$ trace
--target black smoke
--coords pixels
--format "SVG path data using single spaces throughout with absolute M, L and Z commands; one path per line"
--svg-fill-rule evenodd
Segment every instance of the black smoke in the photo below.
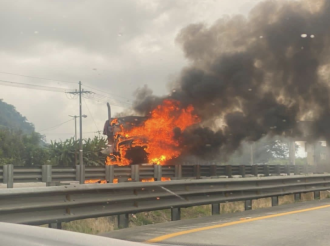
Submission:
M 192 24 L 182 29 L 177 38 L 177 42 L 182 48 L 186 58 L 190 61 L 190 65 L 182 70 L 174 90 L 166 97 L 155 97 L 148 88 L 139 89 L 134 111 L 146 115 L 165 98 L 172 98 L 180 101 L 184 107 L 190 104 L 194 106 L 195 112 L 201 119 L 201 123 L 184 131 L 174 129 L 174 137 L 180 141 L 180 147 L 185 154 L 192 154 L 205 158 L 212 158 L 220 151 L 228 155 L 236 150 L 243 141 L 256 141 L 267 135 L 293 137 L 300 134 L 297 122 L 304 120 L 312 120 L 312 136 L 316 139 L 323 136 L 330 140 L 330 104 L 329 99 L 330 51 L 330 1 L 325 0 L 301 1 L 290 1 L 281 0 L 262 2 L 252 9 L 248 17 L 240 16 L 220 19 L 210 26 L 202 23 Z

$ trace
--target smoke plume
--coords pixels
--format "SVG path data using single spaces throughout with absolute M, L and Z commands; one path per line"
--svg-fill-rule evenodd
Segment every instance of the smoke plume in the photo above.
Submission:
M 182 132 L 174 128 L 174 137 L 179 140 L 183 153 L 197 155 L 204 158 L 211 158 L 220 151 L 229 154 L 238 149 L 242 141 L 257 141 L 265 135 L 294 137 L 300 134 L 297 121 L 312 120 L 312 135 L 315 140 L 323 136 L 330 140 L 329 78 L 330 58 L 329 54 L 330 44 L 330 1 L 325 0 L 299 1 L 282 1 L 265 1 L 253 8 L 247 17 L 241 16 L 220 19 L 210 26 L 200 23 L 190 25 L 182 29 L 176 40 L 183 50 L 186 58 L 190 61 L 189 66 L 183 69 L 175 85 L 175 89 L 166 97 L 155 97 L 148 88 L 142 88 L 137 92 L 134 110 L 138 113 L 146 115 L 165 98 L 172 98 L 180 101 L 182 106 L 193 105 L 195 112 L 201 119 L 201 123 Z

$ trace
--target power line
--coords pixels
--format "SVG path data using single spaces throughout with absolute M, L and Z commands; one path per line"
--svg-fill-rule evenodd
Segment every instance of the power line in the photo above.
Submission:
M 93 98 L 86 98 L 86 99 L 94 101 L 98 103 L 105 103 L 108 101 L 106 100 L 101 100 Z M 126 106 L 118 105 L 118 104 L 111 103 L 111 106 L 123 108 L 129 108 Z
M 75 83 L 76 85 L 76 82 L 67 81 L 63 81 L 54 79 L 50 79 L 46 78 L 38 77 L 26 75 L 17 74 L 13 73 L 3 72 L 0 71 L 1 74 L 6 74 L 18 76 L 30 78 L 39 79 L 52 81 L 56 82 L 69 83 Z
M 98 127 L 95 121 L 92 113 L 91 112 L 85 99 L 83 97 L 83 100 L 91 116 L 96 128 L 97 131 Z
M 48 132 L 44 132 L 45 134 L 50 135 L 54 134 L 55 135 L 75 135 L 71 132 L 72 133 L 59 133 L 55 132 L 57 133 Z M 103 132 L 101 131 L 92 131 L 90 132 L 83 132 L 83 134 L 90 134 L 94 133 L 94 134 L 99 132 Z
M 55 79 L 44 78 L 42 77 L 32 76 L 19 74 L 6 72 L 0 71 L 1 74 L 5 74 L 19 76 L 23 77 L 30 78 L 38 79 L 51 81 L 65 83 L 69 83 L 76 84 L 76 82 L 59 80 Z M 107 98 L 109 98 L 111 99 L 110 95 L 111 96 L 117 97 L 129 100 L 131 100 L 128 98 L 117 94 L 105 92 L 99 89 L 96 89 L 96 88 L 89 85 L 84 84 L 84 86 L 91 88 L 96 91 L 103 93 L 98 95 L 100 95 Z M 20 84 L 24 84 L 22 83 L 8 81 L 2 81 L 5 82 Z M 122 101 L 120 102 L 125 103 L 129 104 L 129 103 Z M 23 86 L 15 86 L 18 87 L 25 87 Z M 36 86 L 38 85 L 33 85 Z M 44 86 L 39 86 L 42 87 Z M 46 89 L 41 89 L 44 90 Z M 46 87 L 45 85 L 44 87 Z M 118 100 L 117 98 L 116 100 Z M 106 96 L 107 95 L 109 96 Z
M 0 85 L 12 87 L 40 90 L 46 91 L 57 92 L 67 93 L 67 95 L 71 95 L 73 96 L 80 93 L 76 91 L 72 92 L 67 92 L 68 89 L 59 87 L 53 87 L 37 85 L 33 84 L 23 83 L 5 80 L 0 80 Z M 103 100 L 103 102 L 107 102 L 106 98 L 108 98 L 112 99 L 112 98 L 89 91 L 84 91 L 81 93 L 85 93 L 91 95 L 95 95 L 98 97 L 96 98 L 86 98 L 92 100 L 99 102 Z M 113 103 L 111 103 L 113 107 L 114 106 L 115 106 L 123 108 L 127 108 L 127 107 Z M 125 102 L 121 102 L 126 104 L 131 105 L 131 104 Z
M 12 73 L 0 71 L 1 74 L 5 74 L 19 76 L 29 78 L 45 80 L 64 83 L 69 83 L 76 84 L 76 82 L 60 80 L 47 78 L 40 77 L 27 75 Z M 130 100 L 130 99 L 120 95 L 112 93 L 106 93 L 103 91 L 99 89 L 96 89 L 96 88 L 89 85 L 83 84 L 86 87 L 88 87 L 92 89 L 100 92 L 104 94 L 107 94 L 113 96 L 120 97 L 125 99 Z
M 94 87 L 84 84 L 85 87 L 88 87 L 96 91 L 100 92 L 104 94 L 107 94 L 111 96 L 114 96 L 122 98 L 129 100 L 130 100 L 130 99 L 120 95 L 112 93 L 101 91 L 103 90 L 97 89 Z
M 39 130 L 39 132 L 42 131 L 49 130 L 53 130 L 62 125 L 68 122 L 73 120 L 74 119 L 70 119 L 70 120 L 63 122 L 59 124 L 45 129 Z
M 124 104 L 130 105 L 132 104 L 125 101 L 121 100 L 115 98 L 115 99 L 111 97 L 96 93 L 94 93 L 93 96 L 100 100 L 104 100 L 109 99 L 114 100 L 120 102 Z
M 114 105 L 123 107 L 122 105 L 124 104 L 128 106 L 132 106 L 132 104 L 118 99 L 107 96 L 102 95 L 97 93 L 92 93 L 94 94 L 90 97 L 85 97 L 86 99 L 90 99 L 95 101 L 98 102 L 111 102 L 111 105 Z M 119 103 L 121 104 L 118 104 Z
M 13 87 L 17 87 L 31 89 L 42 90 L 56 92 L 66 92 L 67 89 L 58 87 L 52 87 L 36 85 L 32 84 L 22 83 L 10 81 L 4 80 L 0 80 L 0 85 L 8 86 Z

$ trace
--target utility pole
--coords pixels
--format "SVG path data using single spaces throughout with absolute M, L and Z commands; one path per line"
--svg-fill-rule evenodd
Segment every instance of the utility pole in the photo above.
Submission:
M 74 118 L 75 124 L 74 122 L 75 126 L 75 138 L 74 136 L 75 144 L 75 165 L 77 165 L 77 151 L 76 147 L 77 135 L 77 121 L 76 119 L 80 116 L 72 115 L 74 116 L 70 115 L 68 116 Z M 87 118 L 87 115 L 83 115 L 82 117 Z
M 82 135 L 82 116 L 83 118 L 82 111 L 82 94 L 89 94 L 93 93 L 90 91 L 86 91 L 82 90 L 81 85 L 82 85 L 80 80 L 79 83 L 79 91 L 70 92 L 66 92 L 73 95 L 79 95 L 79 113 L 80 129 L 79 148 L 79 155 L 80 173 L 80 184 L 83 184 L 84 182 L 84 171 L 83 158 L 83 154 Z
M 75 115 L 74 115 L 70 115 L 68 116 L 74 118 L 75 122 L 75 138 L 74 138 L 76 142 L 77 140 L 77 126 L 76 119 L 80 117 Z M 87 118 L 87 115 L 82 115 L 83 118 Z
M 74 122 L 75 126 L 75 132 L 74 139 L 76 142 L 77 138 L 77 130 L 76 119 L 80 116 L 73 115 L 75 116 L 70 115 L 68 116 L 74 118 L 75 124 Z
M 79 81 L 79 112 L 80 130 L 79 148 L 79 154 L 80 172 L 80 184 L 83 184 L 84 182 L 84 178 L 83 173 L 84 175 L 83 155 L 82 137 L 82 96 L 81 81 Z

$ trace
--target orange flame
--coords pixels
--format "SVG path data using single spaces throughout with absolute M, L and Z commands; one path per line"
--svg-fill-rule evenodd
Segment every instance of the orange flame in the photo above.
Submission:
M 146 179 L 142 179 L 141 182 L 154 182 L 155 181 L 154 178 L 144 178 Z
M 115 164 L 120 165 L 129 165 L 133 161 L 125 158 L 128 148 L 138 146 L 143 147 L 148 155 L 148 163 L 155 164 L 165 164 L 165 162 L 180 155 L 179 144 L 177 140 L 173 139 L 174 135 L 173 130 L 175 128 L 180 128 L 181 131 L 185 130 L 186 128 L 199 122 L 200 120 L 193 112 L 194 108 L 190 104 L 187 108 L 182 108 L 179 101 L 167 99 L 165 99 L 162 104 L 157 106 L 151 113 L 149 118 L 140 126 L 136 126 L 129 130 L 125 130 L 121 124 L 120 127 L 120 131 L 115 133 L 115 139 L 119 139 L 117 145 L 119 154 L 119 158 L 118 156 L 107 157 L 106 161 L 106 165 L 111 165 Z M 130 147 L 118 145 L 122 141 L 124 141 L 128 138 L 134 139 Z M 118 123 L 118 119 L 114 119 L 110 124 Z
M 153 182 L 156 180 L 153 178 L 144 178 L 146 179 L 141 179 L 141 182 Z M 167 177 L 161 177 L 161 181 L 171 181 L 171 178 Z
M 106 180 L 94 179 L 92 180 L 85 180 L 85 182 L 83 183 L 87 184 L 100 183 L 105 184 L 108 182 Z
M 84 184 L 94 184 L 98 183 L 105 184 L 108 182 L 105 180 L 97 179 L 93 179 L 91 180 L 85 180 Z M 141 179 L 141 182 L 153 182 L 156 180 L 153 178 L 144 178 L 146 179 Z M 167 177 L 161 177 L 161 181 L 171 181 L 171 178 Z M 118 183 L 118 179 L 114 179 L 113 182 L 114 183 Z M 133 180 L 130 178 L 128 178 L 128 181 Z

